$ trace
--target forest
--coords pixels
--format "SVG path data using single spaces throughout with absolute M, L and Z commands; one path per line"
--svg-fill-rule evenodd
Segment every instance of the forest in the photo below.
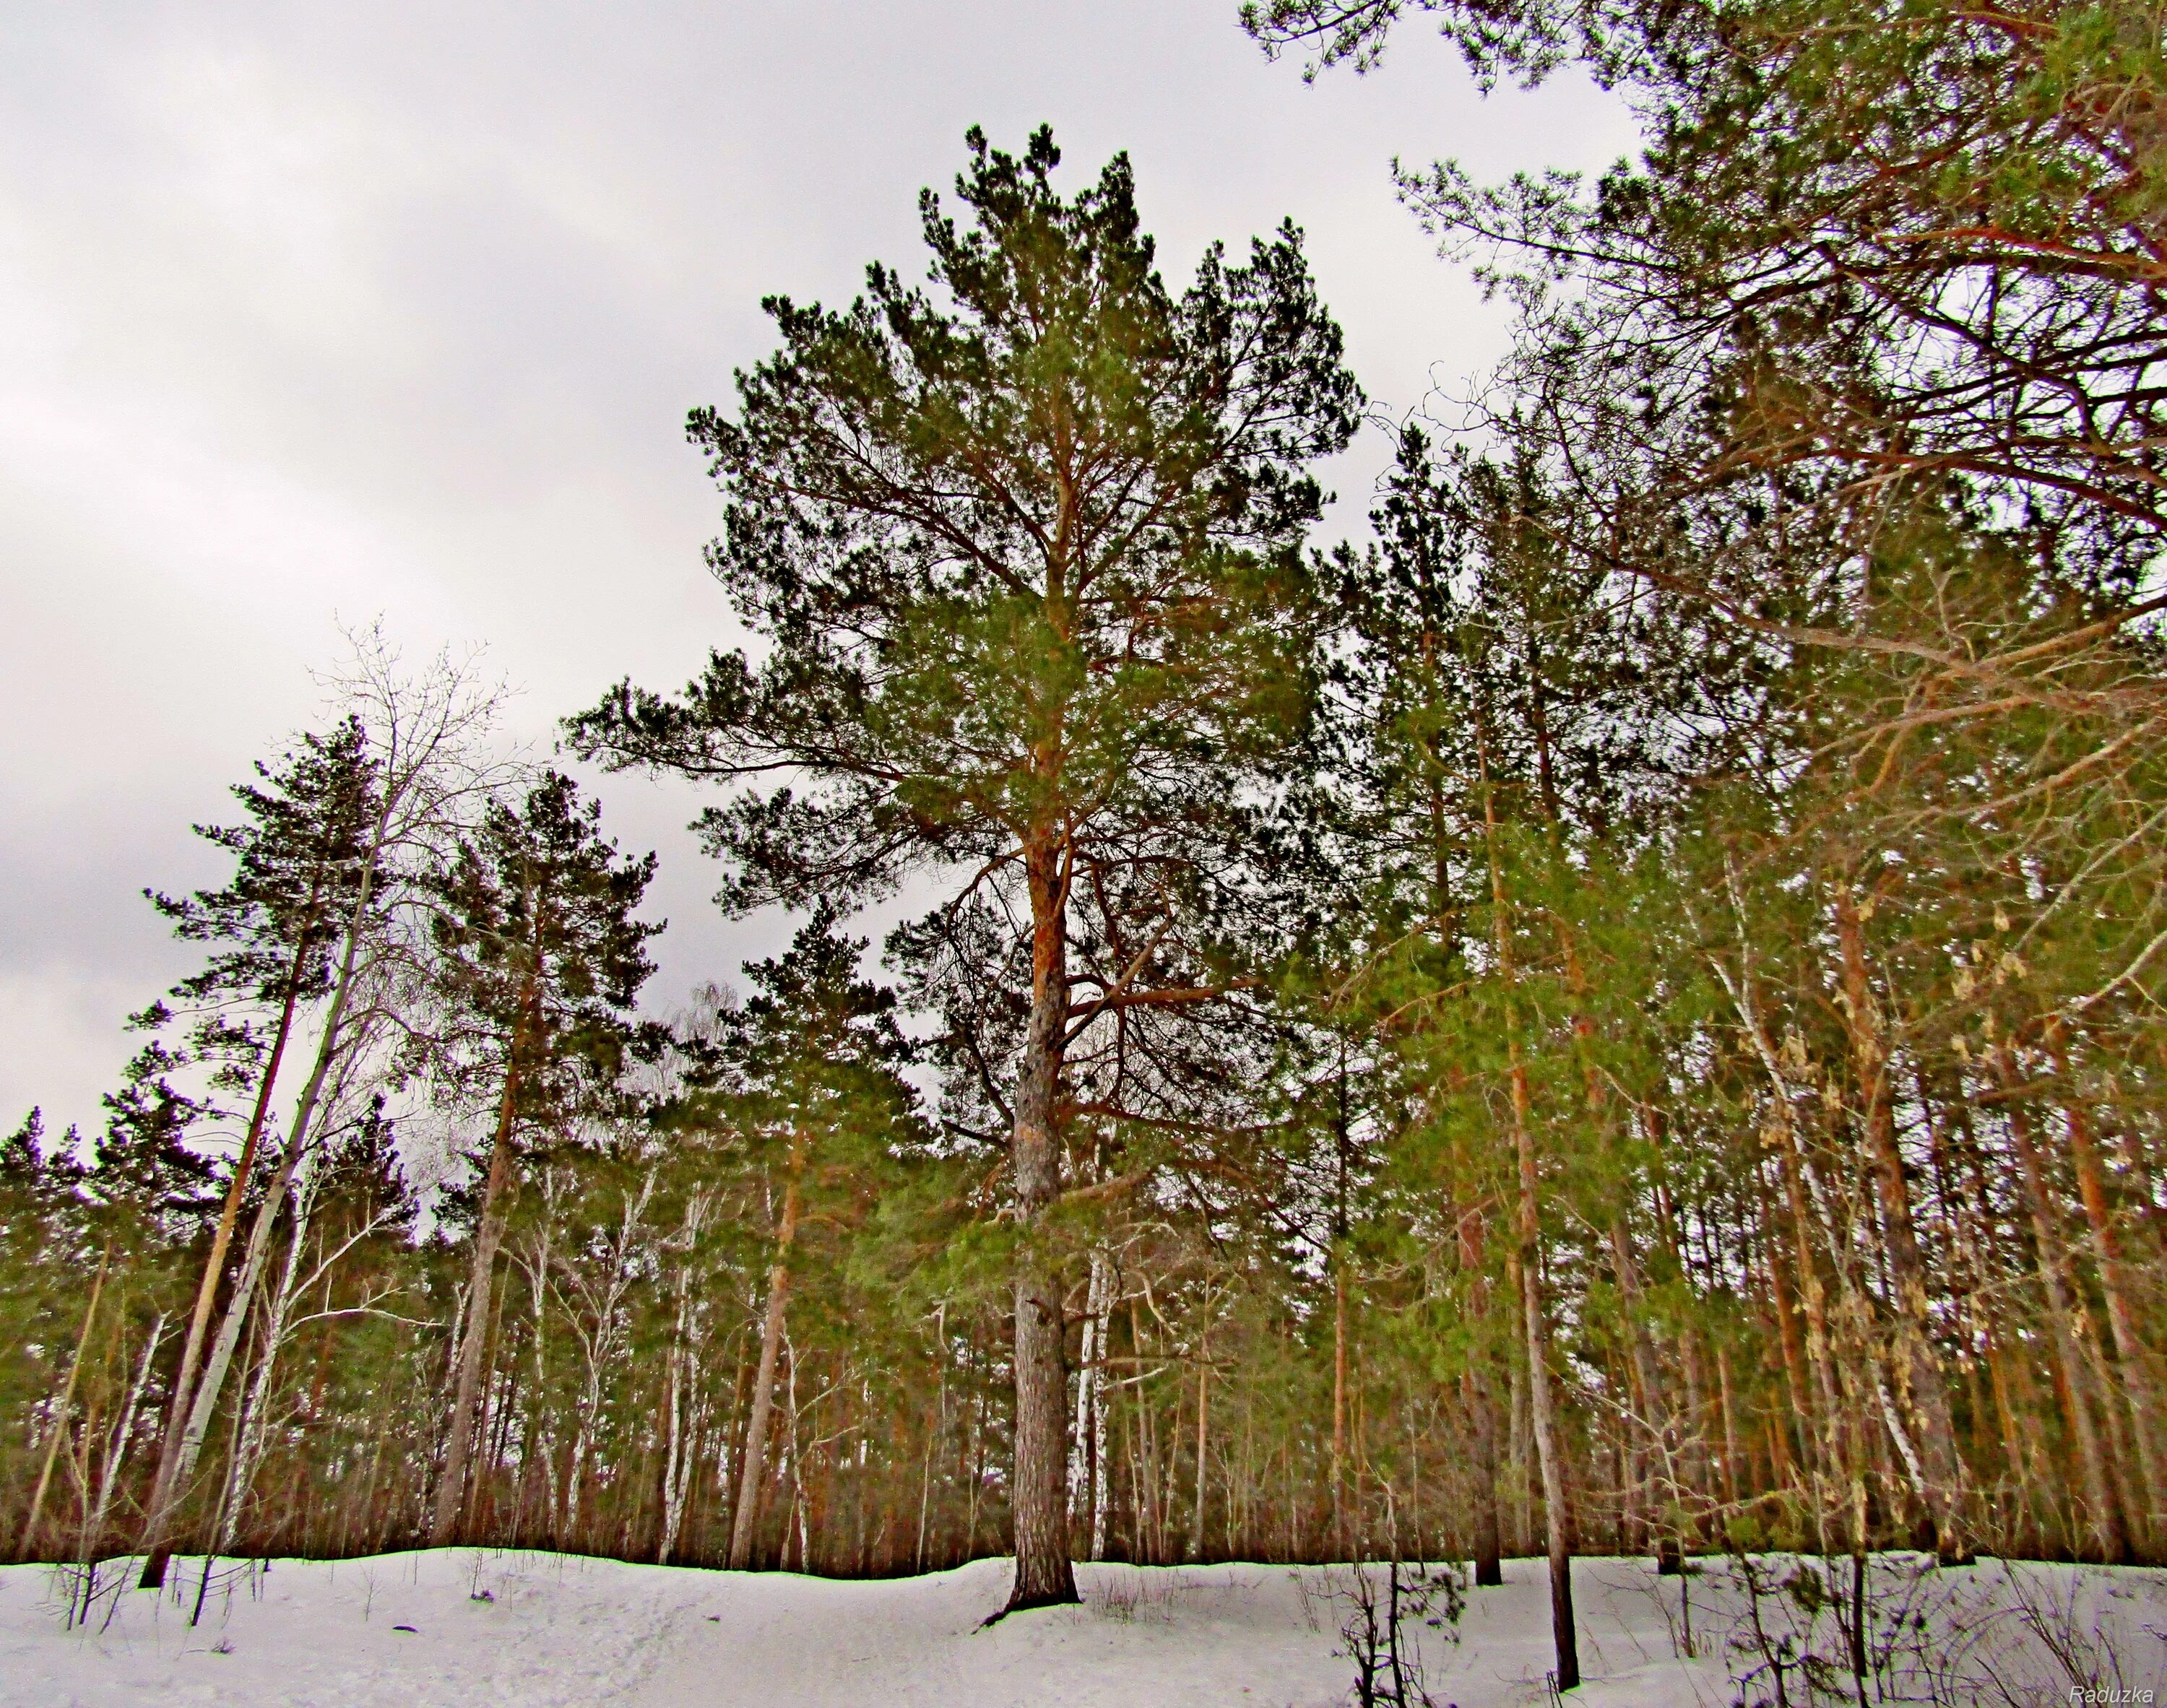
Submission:
M 138 1049 L 93 1133 L 23 1118 L 0 1150 L 0 1531 L 18 1560 L 125 1560 L 146 1584 L 199 1556 L 343 1557 L 452 1542 L 865 1578 L 1014 1556 L 1013 1609 L 1074 1600 L 1073 1562 L 1454 1560 L 1550 1559 L 1560 1686 L 1573 1682 L 1572 1556 L 1881 1552 L 2167 1564 L 2167 22 L 2154 1 L 1252 0 L 1241 25 L 1290 77 L 1358 77 L 1405 31 L 1441 29 L 1485 85 L 1585 75 L 1629 103 L 1644 151 L 1593 181 L 1401 165 L 1407 209 L 1510 314 L 1510 352 L 1472 394 L 1386 423 L 1397 449 L 1357 540 L 1323 540 L 1323 465 L 1375 419 L 1292 223 L 1163 280 L 1126 156 L 1082 171 L 1042 129 L 1011 153 L 973 130 L 953 189 L 920 195 L 925 257 L 872 267 L 846 307 L 770 299 L 774 351 L 686 428 L 721 496 L 715 628 L 744 634 L 681 690 L 621 681 L 562 719 L 559 764 L 515 752 L 483 664 L 351 633 L 319 722 L 249 766 L 208 839 L 229 876 L 193 893 L 145 892 L 198 967 L 128 1021 Z M 650 855 L 622 849 L 562 765 L 706 784 L 699 832 L 729 914 L 787 918 L 787 947 L 679 998 L 651 986 Z

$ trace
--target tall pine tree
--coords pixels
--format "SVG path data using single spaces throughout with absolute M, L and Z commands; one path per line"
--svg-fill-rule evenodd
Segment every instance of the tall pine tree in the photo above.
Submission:
M 703 409 L 690 425 L 729 500 L 711 564 L 766 656 L 721 652 L 681 698 L 623 687 L 570 726 L 577 747 L 612 764 L 680 771 L 744 788 L 702 821 L 710 846 L 734 868 L 725 895 L 734 907 L 877 895 L 907 875 L 942 882 L 956 907 L 996 896 L 1020 951 L 991 961 L 1026 987 L 1004 1097 L 1015 1229 L 1012 1519 L 1017 1564 L 1011 1609 L 1074 1600 L 1067 1525 L 1063 1288 L 1045 1226 L 1064 1188 L 1065 1060 L 1084 1029 L 1133 1007 L 1209 1002 L 1227 986 L 1205 952 L 1182 956 L 1175 917 L 1300 727 L 1311 685 L 1312 593 L 1297 547 L 1322 499 L 1305 466 L 1349 442 L 1362 400 L 1290 225 L 1232 267 L 1215 246 L 1179 299 L 1160 280 L 1123 156 L 1071 201 L 1052 186 L 1059 153 L 1043 129 L 1018 159 L 971 133 L 960 222 L 930 190 L 920 199 L 934 292 L 875 264 L 863 296 L 841 313 L 771 299 L 782 349 L 739 378 L 737 419 Z M 1101 901 L 1147 922 L 1085 1002 L 1073 1000 L 1073 922 Z
M 494 802 L 442 879 L 434 926 L 446 1011 L 464 1035 L 451 1088 L 469 1096 L 493 1092 L 495 1111 L 479 1208 L 465 1307 L 458 1331 L 453 1409 L 430 1534 L 435 1546 L 453 1541 L 458 1531 L 483 1369 L 495 1278 L 521 1130 L 558 1133 L 608 1097 L 623 1066 L 638 991 L 654 970 L 644 944 L 663 928 L 633 917 L 654 871 L 654 856 L 623 858 L 599 830 L 599 803 L 581 802 L 571 780 L 552 771 L 538 781 L 517 806 Z

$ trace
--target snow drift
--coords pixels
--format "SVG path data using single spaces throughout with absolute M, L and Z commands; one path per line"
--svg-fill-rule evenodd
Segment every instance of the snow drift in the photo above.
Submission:
M 67 1580 L 50 1567 L 0 1568 L 0 1699 L 67 1708 L 242 1702 L 257 1708 L 551 1708 L 618 1703 L 659 1708 L 1324 1708 L 1351 1700 L 1354 1669 L 1340 1632 L 1350 1613 L 1346 1570 L 1242 1565 L 1162 1568 L 1079 1567 L 1084 1605 L 981 1623 L 1005 1598 L 1009 1564 L 993 1559 L 919 1578 L 856 1582 L 636 1565 L 554 1555 L 458 1549 L 332 1562 L 222 1563 L 191 1626 L 202 1563 L 183 1561 L 163 1595 L 135 1590 L 125 1562 L 109 1567 L 85 1622 L 66 1630 Z M 1917 1617 L 1940 1622 L 1932 1647 L 1945 1659 L 1966 1644 L 2003 1666 L 2016 1700 L 2068 1701 L 2068 1684 L 2032 1628 L 2062 1634 L 2087 1686 L 2160 1690 L 2167 1683 L 2167 1578 L 2157 1573 L 2021 1567 L 2013 1591 L 2005 1568 L 1988 1563 L 1968 1571 L 1911 1574 Z M 1673 1708 L 1731 1703 L 1740 1679 L 1761 1668 L 1745 1700 L 1775 1699 L 1731 1567 L 1716 1561 L 1687 1584 L 1657 1578 L 1645 1561 L 1594 1558 L 1576 1563 L 1587 1708 Z M 1423 1634 L 1426 1685 L 1437 1704 L 1466 1708 L 1544 1702 L 1549 1647 L 1544 1565 L 1508 1561 L 1505 1586 L 1470 1594 L 1454 1643 L 1440 1631 Z M 1761 1609 L 1771 1633 L 1799 1611 L 1779 1596 Z M 1788 1700 L 1808 1700 L 1794 1674 Z

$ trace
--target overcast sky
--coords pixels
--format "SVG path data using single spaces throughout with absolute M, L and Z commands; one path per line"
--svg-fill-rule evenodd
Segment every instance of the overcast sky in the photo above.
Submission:
M 1391 192 L 1389 161 L 1458 156 L 1481 177 L 1550 165 L 1599 169 L 1632 141 L 1618 108 L 1576 80 L 1481 100 L 1445 48 L 1409 24 L 1380 73 L 1304 83 L 1239 33 L 1232 0 L 746 4 L 389 3 L 109 5 L 17 0 L 0 34 L 0 1122 L 40 1103 L 52 1126 L 90 1125 L 130 1047 L 119 1024 L 191 965 L 138 893 L 215 881 L 222 870 L 188 827 L 227 816 L 225 790 L 315 711 L 310 672 L 337 652 L 335 621 L 384 618 L 412 656 L 474 640 L 522 690 L 512 721 L 534 739 L 620 676 L 675 687 L 729 634 L 723 598 L 699 558 L 718 507 L 681 422 L 771 346 L 759 297 L 844 301 L 876 257 L 922 272 L 915 193 L 953 180 L 972 122 L 1010 149 L 1050 121 L 1072 190 L 1121 148 L 1135 159 L 1142 213 L 1177 288 L 1213 237 L 1238 246 L 1290 214 L 1308 231 L 1313 265 L 1365 388 L 1395 414 L 1475 373 L 1497 352 L 1502 320 L 1433 249 Z M 716 880 L 683 829 L 692 796 L 620 778 L 602 785 L 607 824 L 624 843 L 661 850 L 659 1008 L 773 945 L 774 927 L 723 924 L 707 901 Z M 1333 469 L 1335 531 L 1358 531 L 1385 443 L 1375 434 Z

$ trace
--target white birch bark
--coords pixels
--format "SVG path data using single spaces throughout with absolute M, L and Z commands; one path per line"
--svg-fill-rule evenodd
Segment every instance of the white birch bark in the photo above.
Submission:
M 580 1510 L 585 1474 L 602 1403 L 606 1378 L 616 1358 L 627 1323 L 624 1303 L 634 1280 L 634 1258 L 657 1177 L 651 1166 L 643 1175 L 638 1192 L 623 1198 L 617 1228 L 608 1245 L 606 1266 L 596 1281 L 568 1269 L 567 1277 L 585 1308 L 584 1323 L 575 1314 L 575 1331 L 580 1341 L 585 1369 L 564 1504 L 568 1523 L 576 1531 Z
M 1092 1248 L 1081 1341 L 1070 1473 L 1071 1518 L 1089 1516 L 1092 1560 L 1105 1559 L 1108 1502 L 1106 1483 L 1106 1352 L 1116 1272 L 1110 1251 L 1103 1244 Z
M 686 1395 L 699 1393 L 697 1351 L 690 1332 L 692 1312 L 691 1275 L 700 1235 L 713 1200 L 707 1192 L 696 1192 L 688 1203 L 681 1241 L 685 1254 L 676 1275 L 676 1298 L 665 1413 L 666 1434 L 663 1488 L 664 1511 L 656 1563 L 667 1564 L 678 1541 L 697 1452 L 687 1450 Z M 692 1422 L 692 1432 L 697 1436 L 697 1417 Z
M 235 1451 L 215 1552 L 226 1557 L 234 1553 L 242 1510 L 247 1502 L 266 1442 L 273 1376 L 292 1303 L 296 1293 L 315 1194 L 317 1171 L 310 1168 L 293 1192 L 294 1214 L 283 1262 L 271 1294 L 262 1330 L 262 1346 L 235 1427 Z
M 217 1552 L 229 1556 L 235 1552 L 239 1526 L 267 1449 L 275 1372 L 282 1351 L 304 1324 L 331 1317 L 376 1314 L 382 1294 L 352 1307 L 293 1315 L 294 1304 L 325 1281 L 331 1270 L 353 1249 L 395 1219 L 396 1209 L 384 1209 L 328 1251 L 320 1251 L 318 1261 L 304 1273 L 301 1266 L 311 1228 L 321 1171 L 313 1166 L 305 1172 L 291 1195 L 294 1208 L 289 1242 L 278 1279 L 269 1293 L 258 1360 L 252 1374 L 249 1392 L 236 1425 L 236 1452 L 221 1521 Z

